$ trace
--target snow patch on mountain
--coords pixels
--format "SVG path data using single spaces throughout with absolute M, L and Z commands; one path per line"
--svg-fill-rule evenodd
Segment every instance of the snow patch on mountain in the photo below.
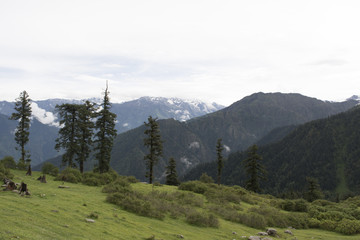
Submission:
M 196 149 L 200 148 L 200 143 L 195 141 L 195 142 L 190 143 L 189 145 L 189 149 L 196 148 Z
M 231 148 L 229 146 L 225 145 L 223 145 L 226 152 L 230 152 L 231 150 Z
M 32 112 L 33 117 L 34 117 L 40 122 L 44 124 L 54 126 L 59 127 L 59 123 L 57 121 L 56 123 L 57 117 L 51 112 L 49 112 L 39 107 L 37 103 L 36 102 L 32 102 L 31 104 Z
M 185 157 L 181 157 L 180 159 L 180 163 L 181 161 L 184 165 L 185 163 L 186 168 L 188 168 L 193 164 L 188 160 L 189 159 Z

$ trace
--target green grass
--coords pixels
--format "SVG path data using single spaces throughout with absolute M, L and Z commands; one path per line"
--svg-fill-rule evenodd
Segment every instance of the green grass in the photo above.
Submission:
M 51 176 L 47 176 L 48 183 L 41 183 L 35 179 L 41 174 L 34 171 L 33 176 L 25 176 L 25 172 L 17 171 L 12 171 L 15 175 L 14 181 L 19 183 L 23 180 L 28 186 L 31 196 L 27 197 L 11 192 L 0 192 L 0 239 L 127 239 L 147 239 L 154 235 L 156 239 L 179 239 L 179 235 L 183 235 L 185 239 L 242 239 L 241 236 L 250 236 L 266 229 L 255 229 L 219 218 L 220 228 L 203 228 L 190 225 L 182 218 L 174 219 L 167 217 L 163 220 L 153 219 L 136 215 L 122 210 L 118 206 L 105 202 L 106 194 L 101 192 L 102 187 L 92 187 L 79 184 L 64 183 L 71 188 L 57 188 L 62 182 L 53 181 Z M 360 235 L 346 236 L 331 232 L 311 229 L 307 230 L 293 230 L 295 237 L 287 236 L 283 233 L 284 229 L 277 228 L 283 239 L 324 239 L 336 240 L 341 239 L 360 239 Z M 151 185 L 137 183 L 132 185 L 134 189 L 145 193 L 153 190 Z M 178 191 L 176 187 L 163 186 L 154 188 L 158 191 Z M 95 223 L 89 223 L 84 220 L 93 213 L 98 216 Z M 256 197 L 258 201 L 271 202 L 271 199 Z M 244 204 L 244 208 L 248 208 L 250 204 Z M 238 235 L 232 235 L 235 231 Z

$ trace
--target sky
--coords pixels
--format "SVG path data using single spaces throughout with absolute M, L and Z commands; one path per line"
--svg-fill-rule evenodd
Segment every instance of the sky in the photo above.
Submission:
M 342 101 L 354 95 L 360 95 L 360 1 L 356 0 L 218 0 L 83 0 L 30 0 L 0 0 L 0 100 L 14 101 L 24 89 L 32 99 L 64 98 L 69 99 L 101 98 L 108 80 L 111 101 L 116 102 L 128 101 L 144 96 L 186 98 L 218 103 L 226 106 L 256 92 L 271 92 L 298 93 L 323 100 Z

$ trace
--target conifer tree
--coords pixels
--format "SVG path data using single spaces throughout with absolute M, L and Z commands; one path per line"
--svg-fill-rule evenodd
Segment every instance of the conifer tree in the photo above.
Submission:
M 314 200 L 323 198 L 323 194 L 321 190 L 320 186 L 317 179 L 311 177 L 307 177 L 306 179 L 307 183 L 307 191 L 305 194 L 305 199 L 309 201 L 309 202 L 313 202 Z
M 247 189 L 254 192 L 260 192 L 260 180 L 262 180 L 266 179 L 266 171 L 264 167 L 260 162 L 263 158 L 261 156 L 257 154 L 258 147 L 255 144 L 249 148 L 248 151 L 248 158 L 244 160 L 244 164 L 245 170 L 249 178 L 246 182 L 246 189 Z
M 56 140 L 55 149 L 59 151 L 64 148 L 65 152 L 62 156 L 62 162 L 65 166 L 66 164 L 70 167 L 74 167 L 76 166 L 73 161 L 75 157 L 79 152 L 78 138 L 79 134 L 78 119 L 79 109 L 79 105 L 75 104 L 63 104 L 59 105 L 56 105 L 56 109 L 58 113 L 61 120 L 60 121 L 59 137 Z
M 224 148 L 222 144 L 222 139 L 218 139 L 217 142 L 216 148 L 217 156 L 217 184 L 220 185 L 221 183 L 221 177 L 222 169 L 224 165 L 224 160 L 222 154 L 222 150 L 223 152 Z
M 97 170 L 101 173 L 108 172 L 110 168 L 110 164 L 111 154 L 114 138 L 116 137 L 117 133 L 116 128 L 115 130 L 116 115 L 110 111 L 111 105 L 109 95 L 108 86 L 107 84 L 105 89 L 103 101 L 101 104 L 101 109 L 98 114 L 98 117 L 96 122 L 95 127 L 98 131 L 95 136 L 97 137 L 95 141 L 96 145 L 95 150 L 98 151 L 95 156 L 98 162 Z
M 176 186 L 179 185 L 179 181 L 177 175 L 176 166 L 176 162 L 174 158 L 170 158 L 169 160 L 169 164 L 166 168 L 166 184 L 168 185 L 172 185 Z
M 153 181 L 153 176 L 154 166 L 162 155 L 162 144 L 159 127 L 157 122 L 157 118 L 153 119 L 151 115 L 148 118 L 148 122 L 144 122 L 144 123 L 147 128 L 143 133 L 147 136 L 144 140 L 144 145 L 149 149 L 149 153 L 143 157 L 146 162 L 147 171 L 146 175 L 149 179 L 149 181 L 150 185 Z
M 19 162 L 19 166 L 25 166 L 25 162 L 28 166 L 28 170 L 27 175 L 31 175 L 31 162 L 30 155 L 29 151 L 25 151 L 25 146 L 29 140 L 29 131 L 32 111 L 31 106 L 31 100 L 27 92 L 23 91 L 16 100 L 14 108 L 16 112 L 11 115 L 10 120 L 18 120 L 18 125 L 15 132 L 15 139 L 16 143 L 20 146 L 21 156 Z
M 79 134 L 78 138 L 79 150 L 76 160 L 79 164 L 79 169 L 81 173 L 83 173 L 84 167 L 84 163 L 87 159 L 89 156 L 91 151 L 91 147 L 93 143 L 93 137 L 94 133 L 93 132 L 95 125 L 93 121 L 92 121 L 95 116 L 95 104 L 90 102 L 91 101 L 86 101 L 84 104 L 79 106 L 78 113 L 78 123 L 77 125 L 79 129 Z

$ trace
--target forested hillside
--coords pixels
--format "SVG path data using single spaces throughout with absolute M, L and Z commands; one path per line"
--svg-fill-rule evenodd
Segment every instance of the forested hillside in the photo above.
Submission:
M 263 182 L 262 186 L 265 191 L 273 194 L 277 194 L 296 191 L 301 192 L 305 190 L 306 182 L 306 177 L 312 177 L 318 180 L 322 189 L 326 192 L 327 190 L 329 198 L 343 197 L 353 193 L 359 194 L 360 188 L 360 107 L 356 107 L 344 113 L 327 118 L 310 122 L 303 125 L 299 126 L 282 140 L 276 143 L 263 146 L 259 148 L 259 153 L 263 158 L 263 162 L 268 172 L 268 180 Z M 245 152 L 237 152 L 230 155 L 225 165 L 223 173 L 223 178 L 225 183 L 230 185 L 235 184 L 243 186 L 246 178 L 242 162 L 247 156 Z M 216 163 L 204 164 L 193 170 L 186 176 L 186 179 L 197 179 L 204 171 L 210 175 L 215 176 L 216 168 Z
M 225 156 L 231 151 L 242 150 L 256 142 L 276 128 L 303 123 L 316 119 L 326 117 L 346 110 L 356 105 L 358 101 L 352 100 L 340 103 L 326 102 L 296 94 L 266 93 L 256 93 L 241 100 L 222 110 L 197 118 L 192 119 L 186 122 L 179 122 L 171 119 L 159 121 L 161 134 L 164 141 L 164 159 L 160 161 L 156 168 L 156 177 L 160 179 L 163 175 L 168 159 L 173 156 L 177 162 L 178 173 L 182 175 L 196 165 L 215 160 L 216 156 L 215 148 L 217 139 L 222 137 L 225 148 Z M 143 158 L 145 149 L 143 146 L 144 128 L 141 127 L 119 135 L 114 143 L 111 166 L 121 174 L 132 175 L 144 180 L 145 165 Z M 288 132 L 278 132 L 279 136 L 268 136 L 268 141 L 278 140 Z

